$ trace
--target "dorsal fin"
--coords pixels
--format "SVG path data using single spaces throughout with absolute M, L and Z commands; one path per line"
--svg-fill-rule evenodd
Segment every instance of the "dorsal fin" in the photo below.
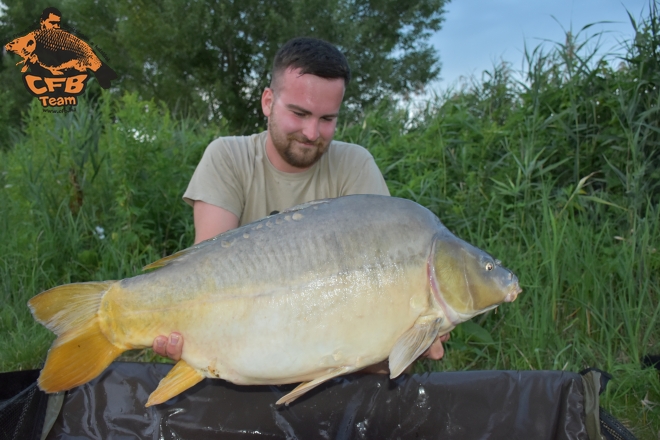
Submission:
M 215 236 L 190 247 L 182 250 L 153 262 L 142 268 L 142 270 L 148 270 L 163 267 L 169 264 L 173 261 L 190 253 L 206 247 L 221 238 L 232 236 L 237 234 L 237 231 L 241 230 L 241 228 L 230 230 Z
M 331 199 L 319 199 L 321 200 L 316 200 L 296 205 L 285 210 L 280 213 L 281 214 L 285 213 L 289 213 L 301 210 L 309 207 L 315 205 L 324 204 L 330 202 Z
M 148 270 L 163 267 L 175 260 L 193 251 L 204 247 L 221 238 L 227 238 L 234 235 L 243 234 L 243 228 L 251 226 L 272 216 L 268 216 L 264 218 L 253 222 L 240 228 L 230 230 L 213 237 L 188 248 L 175 253 L 169 256 L 160 259 L 142 268 L 142 270 Z M 306 208 L 310 206 L 327 203 L 332 199 L 321 199 L 297 205 L 283 211 L 279 214 L 295 212 Z
M 142 268 L 142 270 L 146 270 L 153 269 L 165 266 L 174 260 L 187 254 L 192 250 L 197 247 L 191 247 L 186 249 L 185 249 L 168 256 L 160 259 L 147 265 Z

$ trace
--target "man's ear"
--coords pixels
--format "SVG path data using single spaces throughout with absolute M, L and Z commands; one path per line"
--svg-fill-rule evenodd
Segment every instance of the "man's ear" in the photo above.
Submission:
M 269 117 L 271 113 L 272 107 L 274 100 L 274 93 L 271 88 L 267 87 L 263 91 L 261 99 L 262 111 L 266 117 Z

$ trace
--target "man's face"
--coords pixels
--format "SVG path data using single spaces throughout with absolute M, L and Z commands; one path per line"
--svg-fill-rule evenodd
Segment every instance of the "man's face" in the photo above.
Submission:
M 279 76 L 272 88 L 267 88 L 262 95 L 262 108 L 268 119 L 269 138 L 281 158 L 289 165 L 297 169 L 306 169 L 315 163 L 326 151 L 334 135 L 338 115 L 344 92 L 344 80 L 340 78 L 336 79 L 326 79 L 310 74 L 300 75 L 298 70 L 289 69 Z
M 60 27 L 60 17 L 54 14 L 50 13 L 48 19 L 44 20 L 41 21 L 41 25 L 42 29 L 52 29 L 54 28 L 59 29 Z

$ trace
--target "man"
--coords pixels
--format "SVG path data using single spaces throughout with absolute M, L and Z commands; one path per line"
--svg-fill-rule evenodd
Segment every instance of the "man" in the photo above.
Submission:
M 336 128 L 339 111 L 346 87 L 350 80 L 350 70 L 344 55 L 328 42 L 310 38 L 295 38 L 284 45 L 276 54 L 271 75 L 271 85 L 263 91 L 261 101 L 262 109 L 268 120 L 268 131 L 250 136 L 222 138 L 217 139 L 208 146 L 184 195 L 184 200 L 193 206 L 196 244 L 221 233 L 307 201 L 353 194 L 371 194 L 390 195 L 385 182 L 370 153 L 358 145 L 332 141 Z M 153 348 L 158 354 L 178 360 L 181 355 L 183 341 L 180 334 L 172 333 L 170 337 L 158 336 L 154 341 Z M 431 346 L 425 355 L 433 359 L 439 359 L 445 354 L 441 342 L 448 339 L 447 335 Z
M 40 25 L 41 29 L 59 29 L 61 20 L 61 12 L 57 8 L 49 7 L 44 9 L 40 18 Z

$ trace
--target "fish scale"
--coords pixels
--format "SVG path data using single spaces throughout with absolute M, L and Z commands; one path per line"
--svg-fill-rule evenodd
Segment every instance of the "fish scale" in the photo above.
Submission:
M 94 53 L 87 49 L 87 45 L 81 40 L 68 32 L 58 29 L 47 29 L 45 30 L 38 30 L 34 32 L 35 38 L 37 42 L 44 45 L 48 49 L 53 51 L 64 50 L 72 51 L 77 55 L 84 55 L 89 56 Z
M 58 334 L 39 379 L 40 387 L 48 393 L 70 388 L 91 380 L 125 349 L 150 346 L 156 335 L 179 331 L 185 340 L 181 359 L 150 396 L 147 405 L 159 404 L 183 391 L 206 377 L 224 379 L 240 385 L 303 383 L 277 402 L 288 404 L 312 388 L 332 378 L 389 359 L 391 377 L 395 377 L 423 353 L 437 337 L 447 333 L 459 323 L 505 302 L 513 301 L 521 290 L 516 277 L 493 257 L 452 235 L 432 212 L 409 200 L 373 195 L 355 195 L 306 204 L 225 233 L 147 266 L 152 272 L 119 281 L 59 286 L 34 297 L 29 304 L 37 320 Z M 481 309 L 469 308 L 478 303 Z

